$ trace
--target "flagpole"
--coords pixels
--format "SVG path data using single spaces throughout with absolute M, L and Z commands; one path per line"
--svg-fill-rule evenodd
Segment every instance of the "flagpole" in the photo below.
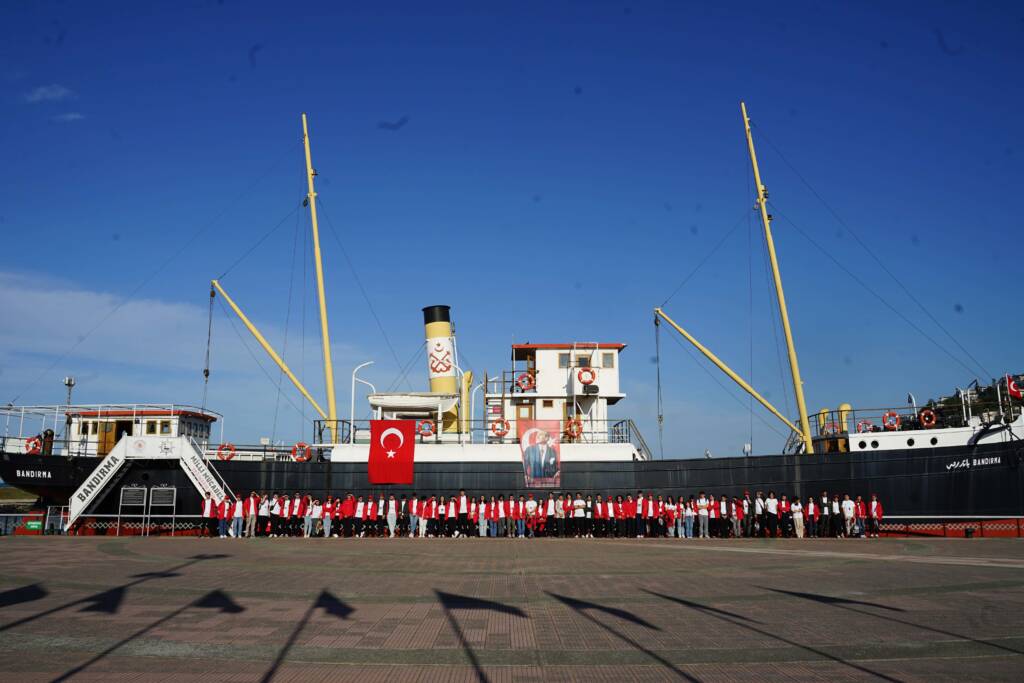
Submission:
M 997 393 L 997 397 L 999 414 L 1001 420 L 1004 416 L 1001 395 L 1001 389 L 1000 384 L 996 380 L 995 385 Z M 1009 392 L 1009 386 L 1008 388 L 1008 394 Z

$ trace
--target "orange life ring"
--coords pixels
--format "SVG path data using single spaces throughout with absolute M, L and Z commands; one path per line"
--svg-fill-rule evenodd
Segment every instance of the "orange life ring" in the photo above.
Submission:
M 311 458 L 311 449 L 309 445 L 300 441 L 293 446 L 291 450 L 291 456 L 295 462 L 308 462 Z
M 516 378 L 516 383 L 522 392 L 531 391 L 535 386 L 534 375 L 528 372 L 523 372 Z
M 580 383 L 585 386 L 593 384 L 597 377 L 597 371 L 590 367 L 582 367 L 577 374 L 577 378 Z M 584 377 L 586 374 L 586 380 Z
M 218 459 L 224 461 L 230 461 L 235 455 L 235 446 L 230 443 L 220 444 L 216 453 Z
M 37 455 L 41 453 L 42 441 L 39 437 L 33 437 L 26 440 L 25 449 L 26 447 L 26 454 L 31 455 Z
M 494 436 L 501 438 L 508 434 L 510 430 L 510 422 L 506 419 L 500 419 L 491 423 L 491 431 Z
M 565 434 L 571 438 L 577 438 L 583 434 L 583 426 L 581 420 L 576 418 L 567 421 L 565 427 Z
M 886 430 L 892 431 L 898 430 L 901 424 L 901 419 L 899 415 L 896 411 L 890 410 L 885 413 L 882 418 L 882 423 Z
M 934 410 L 926 408 L 920 411 L 918 416 L 922 426 L 925 429 L 932 429 L 937 423 L 937 416 Z
M 865 419 L 861 419 L 857 424 L 857 433 L 867 433 L 872 431 L 874 424 L 870 421 Z
M 433 420 L 423 419 L 417 425 L 417 432 L 420 436 L 429 437 L 434 435 L 436 426 Z

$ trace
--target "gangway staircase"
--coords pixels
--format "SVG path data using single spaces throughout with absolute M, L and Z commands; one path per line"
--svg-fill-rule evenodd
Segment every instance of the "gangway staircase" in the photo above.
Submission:
M 93 505 L 102 499 L 104 492 L 122 478 L 127 470 L 125 466 L 131 460 L 176 460 L 202 498 L 208 491 L 214 500 L 221 501 L 227 495 L 235 496 L 222 477 L 209 462 L 203 449 L 193 439 L 185 437 L 138 436 L 124 436 L 105 457 L 99 460 L 97 466 L 70 498 L 67 522 L 68 529 Z

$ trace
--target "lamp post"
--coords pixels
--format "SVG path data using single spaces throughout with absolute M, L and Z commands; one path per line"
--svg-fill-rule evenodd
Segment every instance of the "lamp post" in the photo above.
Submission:
M 68 376 L 64 378 L 63 383 L 67 390 L 67 404 L 70 408 L 72 400 L 72 391 L 76 383 L 76 379 L 72 376 Z
M 367 385 L 371 389 L 373 393 L 377 393 L 373 384 L 367 381 L 357 378 L 356 374 L 361 369 L 370 365 L 374 364 L 374 361 L 368 361 L 357 366 L 353 369 L 351 377 L 350 419 L 350 428 L 349 443 L 354 444 L 355 428 L 354 422 L 355 412 L 354 404 L 355 400 L 355 386 L 357 382 Z

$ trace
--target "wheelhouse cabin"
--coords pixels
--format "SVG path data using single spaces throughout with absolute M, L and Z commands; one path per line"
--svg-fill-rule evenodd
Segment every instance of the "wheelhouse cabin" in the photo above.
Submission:
M 104 456 L 111 451 L 116 443 L 124 436 L 183 436 L 193 438 L 201 447 L 206 448 L 210 441 L 212 424 L 218 418 L 214 413 L 193 407 L 177 407 L 132 406 L 128 407 L 107 407 L 83 409 L 73 408 L 66 412 L 68 428 L 67 455 Z
M 576 343 L 513 344 L 511 357 L 512 367 L 497 377 L 487 379 L 485 399 L 487 424 L 492 435 L 502 433 L 507 420 L 510 434 L 515 436 L 519 420 L 547 420 L 558 421 L 563 431 L 562 440 L 568 442 L 605 443 L 614 438 L 615 423 L 609 421 L 608 408 L 626 397 L 620 390 L 619 367 L 620 355 L 626 345 L 619 343 Z

